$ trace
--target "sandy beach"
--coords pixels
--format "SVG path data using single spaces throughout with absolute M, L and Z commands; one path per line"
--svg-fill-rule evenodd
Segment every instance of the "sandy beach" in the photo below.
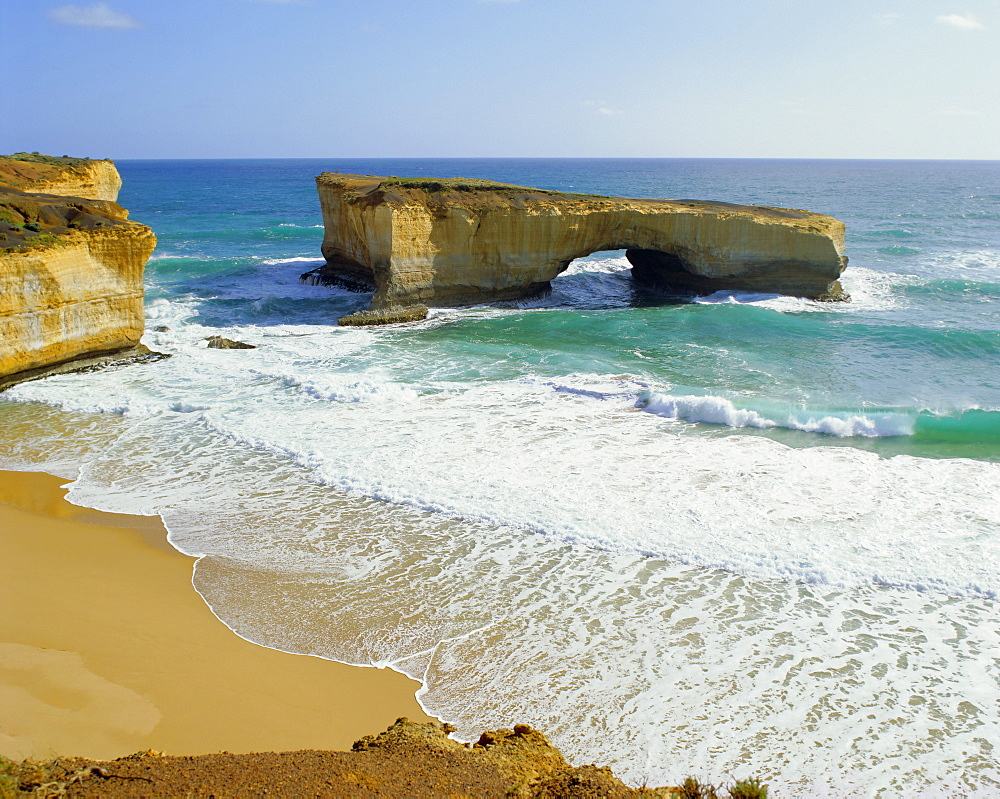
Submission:
M 217 620 L 190 584 L 192 560 L 170 548 L 158 519 L 109 514 L 74 506 L 63 500 L 62 479 L 39 473 L 0 472 L 0 608 L 0 755 L 15 759 L 71 755 L 107 759 L 150 748 L 172 754 L 309 749 L 347 749 L 361 736 L 383 730 L 399 716 L 428 720 L 414 699 L 417 683 L 391 670 L 362 668 L 269 650 L 243 641 Z

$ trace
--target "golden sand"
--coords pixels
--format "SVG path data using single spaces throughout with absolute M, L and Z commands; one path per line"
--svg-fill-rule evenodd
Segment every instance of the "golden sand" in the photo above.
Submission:
M 265 649 L 240 639 L 215 618 L 191 585 L 192 559 L 170 548 L 159 520 L 104 513 L 75 507 L 64 500 L 61 479 L 38 473 L 0 472 L 0 754 L 13 759 L 72 755 L 108 759 L 151 748 L 174 754 L 309 749 L 347 749 L 356 738 L 384 729 L 399 716 L 428 720 L 414 700 L 415 682 L 393 671 L 356 667 Z

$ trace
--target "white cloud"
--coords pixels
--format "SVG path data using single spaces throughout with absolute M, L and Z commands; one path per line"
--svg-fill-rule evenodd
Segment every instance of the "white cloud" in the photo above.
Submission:
M 610 108 L 604 100 L 585 100 L 583 105 L 593 108 L 596 113 L 605 116 L 610 116 L 622 114 L 622 111 Z
M 968 30 L 979 29 L 984 29 L 985 26 L 971 14 L 962 15 L 956 14 L 937 16 L 936 20 L 941 23 Z
M 90 6 L 65 5 L 52 9 L 48 14 L 49 19 L 57 23 L 74 26 L 102 28 L 117 28 L 121 29 L 142 27 L 140 23 L 127 14 L 113 10 L 107 2 L 100 2 Z

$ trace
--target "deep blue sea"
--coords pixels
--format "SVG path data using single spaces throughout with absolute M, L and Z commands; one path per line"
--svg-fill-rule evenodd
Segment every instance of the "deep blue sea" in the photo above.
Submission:
M 174 356 L 159 363 L 22 384 L 0 398 L 0 467 L 48 470 L 72 480 L 70 501 L 109 511 L 162 515 L 174 547 L 198 556 L 194 585 L 225 625 L 261 645 L 402 671 L 422 681 L 421 704 L 471 738 L 484 728 L 529 723 L 545 730 L 575 762 L 607 762 L 630 783 L 668 784 L 692 773 L 714 782 L 756 773 L 784 796 L 996 796 L 1000 783 L 1000 162 L 592 159 L 119 161 L 124 186 L 118 201 L 159 236 L 147 272 L 147 345 Z M 340 328 L 335 319 L 366 306 L 371 296 L 300 282 L 299 275 L 321 264 L 322 221 L 313 178 L 322 171 L 484 178 L 551 189 L 624 196 L 711 200 L 808 209 L 847 223 L 847 304 L 821 304 L 791 297 L 725 292 L 682 303 L 633 286 L 623 252 L 598 252 L 573 263 L 547 296 L 519 303 L 437 310 L 424 322 L 380 328 Z M 256 344 L 255 351 L 208 350 L 203 339 L 214 333 Z

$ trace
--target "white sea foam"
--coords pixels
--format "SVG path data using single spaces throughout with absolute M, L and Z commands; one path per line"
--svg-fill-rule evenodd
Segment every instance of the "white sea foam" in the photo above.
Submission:
M 857 266 L 849 266 L 839 280 L 851 298 L 850 303 L 814 303 L 830 311 L 845 313 L 852 313 L 894 310 L 905 306 L 905 301 L 900 294 L 900 289 L 913 284 L 917 280 L 912 276 L 883 271 Z
M 850 303 L 826 303 L 773 293 L 731 290 L 724 290 L 694 298 L 692 302 L 699 305 L 730 304 L 751 305 L 784 313 L 818 312 L 823 313 L 853 313 L 886 310 L 900 307 L 902 303 L 898 289 L 918 281 L 917 277 L 852 265 L 841 275 L 841 283 L 852 298 Z M 574 299 L 585 299 L 588 295 L 593 302 L 606 303 L 617 295 L 626 303 L 630 301 L 633 288 L 630 272 L 631 266 L 623 254 L 609 257 L 578 259 L 553 283 L 553 287 L 562 290 Z M 961 262 L 979 265 L 987 262 L 983 253 L 978 253 Z M 566 277 L 584 280 L 574 292 L 570 281 L 562 281 Z M 540 299 L 524 306 L 551 304 L 551 300 Z M 607 282 L 609 277 L 618 282 Z M 587 285 L 588 278 L 594 285 Z
M 613 756 L 616 769 L 633 782 L 673 783 L 694 765 L 715 781 L 753 771 L 789 795 L 835 795 L 925 787 L 998 784 L 998 767 L 984 743 L 1000 735 L 993 708 L 1000 699 L 1000 679 L 983 655 L 1000 645 L 992 619 L 1000 586 L 1000 513 L 993 500 L 1000 464 L 891 458 L 845 448 L 791 449 L 763 437 L 670 435 L 672 420 L 635 411 L 642 382 L 629 375 L 571 374 L 560 378 L 463 385 L 428 393 L 384 367 L 377 346 L 393 333 L 330 327 L 311 335 L 277 335 L 259 350 L 233 354 L 196 348 L 201 329 L 179 323 L 175 357 L 156 367 L 66 376 L 13 388 L 14 398 L 120 414 L 116 437 L 87 455 L 69 499 L 104 510 L 163 515 L 175 547 L 202 558 L 195 583 L 220 617 L 241 635 L 265 645 L 352 662 L 389 663 L 425 682 L 420 699 L 429 710 L 458 724 L 463 734 L 524 720 L 546 729 L 577 762 Z M 931 729 L 944 729 L 945 744 L 929 745 Z M 596 750 L 591 726 L 595 719 L 603 729 Z M 51 435 L 47 419 L 32 441 Z M 979 783 L 962 782 L 973 767 Z
M 274 380 L 311 398 L 324 401 L 356 403 L 361 402 L 396 403 L 412 403 L 419 397 L 419 393 L 411 388 L 390 382 L 367 379 L 340 379 L 330 376 L 312 379 L 288 372 L 269 372 L 249 370 L 264 380 Z
M 757 561 L 802 572 L 843 561 L 838 541 L 852 538 L 862 564 L 891 553 L 914 572 L 923 557 L 947 571 L 951 556 L 970 543 L 955 535 L 957 517 L 979 528 L 977 547 L 990 546 L 980 533 L 998 520 L 980 490 L 997 478 L 989 464 L 887 460 L 847 450 L 790 450 L 762 439 L 725 438 L 704 449 L 697 439 L 659 439 L 662 461 L 652 460 L 642 439 L 631 460 L 620 462 L 605 424 L 588 444 L 597 457 L 573 471 L 572 464 L 588 447 L 568 448 L 552 434 L 582 421 L 573 410 L 615 405 L 522 384 L 503 401 L 519 403 L 538 399 L 554 412 L 508 432 L 507 446 L 482 453 L 492 428 L 476 436 L 477 419 L 450 437 L 437 429 L 435 458 L 398 416 L 379 411 L 387 435 L 348 439 L 369 464 L 384 459 L 383 487 L 391 491 L 394 472 L 413 480 L 418 468 L 438 472 L 443 461 L 457 461 L 449 474 L 461 494 L 500 478 L 507 493 L 537 507 L 540 469 L 552 483 L 550 514 L 580 506 L 579 520 L 620 519 L 619 531 L 659 518 L 670 536 L 684 537 L 687 525 L 703 544 L 716 537 L 734 556 L 727 572 L 586 547 L 565 547 L 562 540 L 343 495 L 308 479 L 311 473 L 261 449 L 265 427 L 252 450 L 238 442 L 250 436 L 217 433 L 225 418 L 161 415 L 131 427 L 87 465 L 69 497 L 110 510 L 162 513 L 176 547 L 200 556 L 194 583 L 220 617 L 243 636 L 268 646 L 353 662 L 390 664 L 426 683 L 419 696 L 427 709 L 454 722 L 465 737 L 519 720 L 543 727 L 576 762 L 604 758 L 633 783 L 673 784 L 694 768 L 713 781 L 756 773 L 783 795 L 835 796 L 896 795 L 1000 785 L 1000 771 L 989 747 L 1000 731 L 993 708 L 1000 697 L 1000 677 L 987 655 L 1000 647 L 993 601 L 865 586 L 853 589 L 742 577 L 736 562 L 752 560 L 737 532 L 744 524 L 762 539 Z M 517 462 L 532 473 L 523 478 L 502 455 L 538 437 L 549 457 L 543 465 L 531 454 Z M 620 505 L 599 485 L 627 479 L 634 501 Z M 997 553 L 978 548 L 980 578 L 995 579 Z M 917 526 L 947 531 L 934 553 Z M 940 480 L 949 480 L 961 495 L 944 510 Z M 320 465 L 326 448 L 314 446 L 298 457 Z M 410 406 L 405 415 L 424 425 L 426 409 Z M 784 496 L 796 514 L 775 520 Z M 309 424 L 312 444 L 331 430 Z M 587 474 L 602 458 L 611 462 L 591 481 Z M 674 497 L 666 514 L 655 485 Z M 282 429 L 266 432 L 271 441 L 287 440 Z M 487 394 L 478 403 L 500 410 Z M 897 530 L 883 528 L 902 513 Z M 948 742 L 936 745 L 932 728 Z
M 648 391 L 641 394 L 635 405 L 650 413 L 667 418 L 727 426 L 736 428 L 749 427 L 764 429 L 779 427 L 807 432 L 820 433 L 840 437 L 859 436 L 863 437 L 904 436 L 913 434 L 917 415 L 900 412 L 882 412 L 877 415 L 850 413 L 833 414 L 825 413 L 820 414 L 797 410 L 787 410 L 779 418 L 772 418 L 754 409 L 737 407 L 730 399 L 717 396 L 678 396 Z
M 169 410 L 180 413 L 193 413 L 210 409 L 211 406 L 202 404 L 179 401 L 171 404 Z
M 100 396 L 78 394 L 76 375 L 57 375 L 47 379 L 44 383 L 35 381 L 19 384 L 9 389 L 6 393 L 8 399 L 19 401 L 39 402 L 57 407 L 73 413 L 94 413 L 136 418 L 153 415 L 159 411 L 157 407 L 134 396 L 111 389 Z
M 714 782 L 755 772 L 785 795 L 827 796 L 968 793 L 1000 787 L 1000 770 L 990 742 L 1000 738 L 1000 677 L 988 655 L 1000 647 L 995 620 L 1000 589 L 1000 512 L 995 502 L 1000 463 L 880 456 L 848 447 L 789 448 L 767 437 L 735 434 L 741 427 L 784 427 L 845 437 L 905 435 L 913 429 L 911 414 L 880 411 L 812 413 L 767 402 L 747 404 L 625 374 L 576 373 L 511 379 L 433 382 L 455 364 L 436 359 L 399 332 L 302 323 L 202 325 L 203 300 L 150 301 L 147 340 L 175 356 L 156 365 L 22 384 L 3 396 L 21 404 L 29 450 L 0 452 L 0 463 L 56 462 L 64 428 L 52 422 L 59 407 L 91 423 L 95 443 L 55 467 L 80 477 L 70 488 L 70 501 L 105 510 L 163 516 L 175 547 L 199 557 L 194 584 L 227 625 L 258 644 L 355 663 L 386 663 L 422 681 L 421 702 L 470 737 L 485 727 L 524 721 L 546 729 L 575 761 L 607 760 L 631 782 L 674 783 L 695 767 Z M 257 287 L 220 282 L 218 296 L 247 296 L 264 308 L 285 292 L 255 293 L 268 279 L 260 272 Z M 201 348 L 212 333 L 262 345 L 237 354 Z M 580 268 L 580 291 L 623 270 L 614 258 L 595 272 Z M 513 310 L 436 311 L 438 326 L 459 314 L 495 318 Z M 276 282 L 298 279 L 293 260 L 271 263 Z M 684 421 L 727 425 L 734 434 L 707 436 Z M 718 348 L 691 342 L 684 351 L 718 356 Z M 764 305 L 789 299 L 741 298 Z
M 586 257 L 574 260 L 561 275 L 562 277 L 600 273 L 607 274 L 618 274 L 630 271 L 631 265 L 624 255 L 624 251 L 610 251 L 606 253 L 596 253 Z
M 703 305 L 722 304 L 751 305 L 784 313 L 857 313 L 888 310 L 901 307 L 903 301 L 899 295 L 899 288 L 913 283 L 917 280 L 911 276 L 903 275 L 852 265 L 847 268 L 839 280 L 851 298 L 850 302 L 827 303 L 796 297 L 758 292 L 726 290 L 695 298 L 692 302 Z
M 317 479 L 348 492 L 457 517 L 536 531 L 560 540 L 613 550 L 636 552 L 709 568 L 724 568 L 750 576 L 849 586 L 883 584 L 949 593 L 994 596 L 999 590 L 996 543 L 980 542 L 981 524 L 1000 524 L 1000 514 L 980 487 L 998 479 L 998 464 L 894 458 L 840 448 L 791 449 L 762 437 L 668 437 L 650 414 L 634 413 L 635 386 L 626 379 L 598 381 L 584 377 L 470 386 L 429 393 L 371 368 L 361 371 L 344 368 L 363 341 L 330 334 L 328 341 L 340 367 L 284 369 L 290 351 L 249 350 L 254 359 L 233 358 L 233 353 L 188 349 L 154 372 L 169 382 L 159 386 L 142 367 L 104 374 L 99 391 L 87 375 L 69 375 L 13 388 L 13 398 L 48 402 L 72 410 L 120 414 L 127 418 L 196 417 L 229 439 L 298 463 Z M 765 425 L 761 413 L 741 411 L 720 398 L 651 396 L 646 409 L 733 424 Z M 785 420 L 789 426 L 838 434 L 871 435 L 877 420 L 846 418 Z M 297 351 L 304 339 L 280 338 L 273 341 Z M 941 530 L 947 530 L 948 559 L 939 558 Z
M 756 304 L 779 299 L 783 296 L 779 294 L 756 292 L 746 292 L 730 290 L 716 292 L 710 295 L 697 297 L 693 300 L 697 304 Z
M 311 264 L 319 266 L 325 263 L 325 259 L 312 256 L 298 256 L 294 257 L 267 259 L 260 261 L 261 265 L 269 266 L 294 263 Z
M 925 274 L 930 277 L 939 278 L 944 275 L 955 279 L 995 283 L 1000 281 L 1000 252 L 986 248 L 977 250 L 952 250 L 934 255 L 928 262 L 925 269 Z

